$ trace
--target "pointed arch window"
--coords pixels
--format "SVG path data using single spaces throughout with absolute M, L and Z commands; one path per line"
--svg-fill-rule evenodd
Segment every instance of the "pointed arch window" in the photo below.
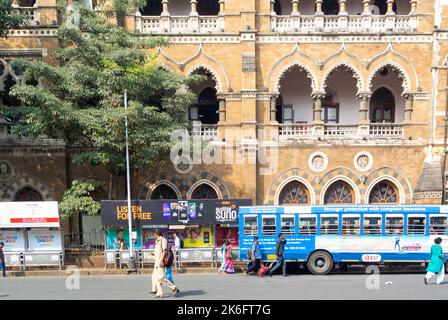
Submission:
M 279 195 L 279 205 L 310 205 L 310 196 L 309 191 L 304 184 L 298 181 L 291 181 L 282 188 Z
M 43 197 L 42 196 L 38 191 L 31 187 L 25 187 L 17 191 L 14 197 L 14 201 L 43 201 Z
M 399 195 L 397 187 L 391 181 L 384 180 L 377 183 L 372 189 L 369 195 L 369 204 L 395 204 L 399 202 Z
M 324 200 L 324 204 L 353 204 L 355 199 L 353 190 L 351 186 L 347 182 L 343 181 L 336 181 L 328 187 L 325 193 Z
M 178 195 L 177 194 L 173 188 L 166 184 L 161 184 L 155 188 L 152 192 L 150 198 L 150 199 L 154 200 L 163 199 L 178 199 Z
M 191 195 L 190 199 L 196 199 L 200 200 L 205 199 L 217 199 L 219 198 L 217 193 L 215 189 L 209 185 L 205 183 L 203 183 L 195 188 Z

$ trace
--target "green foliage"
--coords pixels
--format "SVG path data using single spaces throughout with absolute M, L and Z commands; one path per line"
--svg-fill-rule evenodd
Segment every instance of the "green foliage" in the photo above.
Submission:
M 93 215 L 99 214 L 101 207 L 100 203 L 96 201 L 91 197 L 91 193 L 97 188 L 103 184 L 96 180 L 74 180 L 70 189 L 66 190 L 59 204 L 59 207 L 61 214 L 62 219 L 66 219 L 80 214 Z
M 12 1 L 8 0 L 0 0 L 0 37 L 6 37 L 7 35 L 8 29 L 19 28 L 25 21 L 27 17 L 23 14 L 18 13 L 12 11 L 13 7 L 12 6 Z
M 22 108 L 3 108 L 4 115 L 13 120 L 12 132 L 16 134 L 26 136 L 46 135 L 51 138 L 64 140 L 68 146 L 81 150 L 74 158 L 75 163 L 105 166 L 109 173 L 116 175 L 122 173 L 125 166 L 125 115 L 129 121 L 131 165 L 133 169 L 157 164 L 162 157 L 166 156 L 171 146 L 170 135 L 173 130 L 179 128 L 187 128 L 185 113 L 196 97 L 188 90 L 181 90 L 201 78 L 198 77 L 184 77 L 157 67 L 157 57 L 148 53 L 151 48 L 168 45 L 164 38 L 146 37 L 138 37 L 129 33 L 122 28 L 114 26 L 105 19 L 88 10 L 81 8 L 80 29 L 62 25 L 58 30 L 58 35 L 64 46 L 55 50 L 53 55 L 59 62 L 59 66 L 53 66 L 41 61 L 19 60 L 12 62 L 13 67 L 23 69 L 27 78 L 39 79 L 45 84 L 44 88 L 29 86 L 14 86 L 11 93 L 25 104 Z M 123 95 L 126 88 L 130 105 L 127 111 L 123 108 Z

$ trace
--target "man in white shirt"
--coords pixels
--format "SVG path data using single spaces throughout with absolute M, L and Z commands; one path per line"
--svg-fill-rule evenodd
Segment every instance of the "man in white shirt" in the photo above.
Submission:
M 166 269 L 164 263 L 164 258 L 167 251 L 168 244 L 166 239 L 163 237 L 162 233 L 158 231 L 159 232 L 155 232 L 155 240 L 156 238 L 155 247 L 154 257 L 155 259 L 154 264 L 154 268 L 152 276 L 152 284 L 153 289 L 152 293 L 154 293 L 154 283 L 156 288 L 155 297 L 159 298 L 163 298 L 162 284 L 164 284 L 173 291 L 173 297 L 178 291 L 177 287 L 167 279 L 166 280 L 165 275 Z

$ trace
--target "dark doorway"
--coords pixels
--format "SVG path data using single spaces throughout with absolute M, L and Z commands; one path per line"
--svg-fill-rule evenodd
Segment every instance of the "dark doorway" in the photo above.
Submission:
M 148 0 L 147 5 L 141 10 L 141 14 L 145 16 L 160 16 L 163 10 L 163 6 L 162 5 L 161 0 Z
M 338 15 L 339 13 L 339 5 L 338 0 L 324 0 L 323 3 L 322 9 L 325 15 Z
M 219 6 L 219 2 L 216 0 L 199 0 L 197 9 L 200 16 L 214 16 L 218 15 L 220 10 Z
M 394 96 L 390 90 L 386 88 L 382 87 L 375 91 L 376 92 L 372 95 L 371 104 L 371 123 L 395 123 L 395 100 Z
M 199 121 L 203 124 L 217 124 L 219 119 L 218 111 L 219 105 L 216 94 L 217 94 L 217 90 L 214 88 L 208 87 L 199 94 L 198 101 L 190 110 L 190 120 Z

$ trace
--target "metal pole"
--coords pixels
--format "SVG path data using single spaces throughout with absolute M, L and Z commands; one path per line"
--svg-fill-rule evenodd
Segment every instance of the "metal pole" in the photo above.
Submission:
M 125 118 L 125 134 L 126 154 L 127 188 L 128 221 L 129 235 L 129 249 L 130 251 L 128 267 L 128 272 L 136 271 L 135 264 L 133 248 L 132 225 L 132 217 L 131 196 L 130 173 L 129 151 L 128 132 L 128 119 L 126 113 Z M 124 102 L 125 110 L 127 110 L 127 89 L 124 92 Z
M 448 71 L 447 69 L 447 74 L 446 95 L 446 106 L 444 122 L 444 140 L 443 147 L 444 145 L 443 153 L 442 174 L 442 179 L 443 183 L 442 190 L 442 205 L 446 204 L 446 173 L 445 174 L 446 169 L 447 151 L 448 125 Z

